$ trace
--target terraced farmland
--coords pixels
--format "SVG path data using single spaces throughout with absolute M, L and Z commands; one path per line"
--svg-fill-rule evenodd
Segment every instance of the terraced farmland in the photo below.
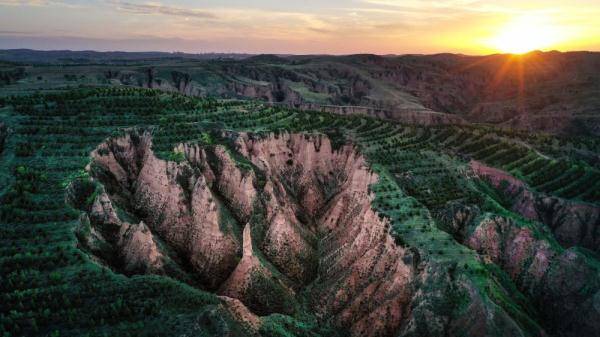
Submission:
M 360 322 L 367 314 L 350 301 L 318 311 L 314 296 L 329 286 L 318 267 L 317 277 L 306 284 L 293 285 L 295 299 L 283 304 L 286 309 L 260 316 L 258 325 L 249 324 L 248 315 L 255 315 L 233 306 L 194 279 L 195 274 L 182 267 L 191 277 L 185 280 L 161 273 L 124 273 L 84 249 L 78 230 L 85 213 L 65 195 L 74 182 L 98 182 L 90 173 L 91 153 L 103 142 L 146 129 L 151 136 L 153 153 L 174 165 L 192 161 L 188 154 L 177 149 L 179 144 L 194 144 L 204 149 L 223 148 L 230 152 L 238 167 L 254 172 L 260 185 L 262 171 L 236 147 L 241 136 L 259 139 L 300 133 L 311 139 L 315 134 L 325 135 L 335 151 L 348 144 L 365 158 L 369 171 L 377 175 L 377 181 L 369 186 L 370 205 L 402 254 L 404 263 L 411 268 L 408 294 L 399 319 L 390 306 L 382 315 L 399 323 L 373 330 L 382 335 L 424 336 L 438 334 L 469 335 L 469 329 L 483 329 L 486 335 L 500 335 L 498 331 L 510 331 L 527 336 L 570 336 L 572 331 L 591 337 L 599 322 L 600 311 L 591 309 L 600 289 L 599 244 L 600 170 L 588 154 L 599 152 L 596 140 L 570 140 L 572 151 L 553 150 L 547 143 L 566 141 L 548 136 L 529 136 L 478 126 L 414 126 L 362 116 L 346 116 L 276 107 L 252 101 L 201 99 L 147 89 L 117 88 L 86 88 L 52 93 L 0 98 L 0 121 L 6 126 L 0 134 L 4 139 L 0 161 L 0 331 L 3 336 L 150 336 L 227 335 L 304 336 L 361 335 L 361 326 L 348 325 L 339 311 Z M 240 240 L 244 225 L 222 192 L 215 193 L 221 207 L 229 207 L 235 222 L 235 236 Z M 571 273 L 584 273 L 585 287 L 547 282 L 571 277 Z M 503 255 L 518 235 L 528 239 L 519 256 Z M 549 267 L 533 274 L 531 264 L 541 254 L 547 254 Z M 269 258 L 262 255 L 258 257 L 274 276 L 285 280 Z M 582 267 L 575 271 L 559 269 L 564 257 Z M 99 197 L 96 192 L 77 202 L 90 206 Z M 301 224 L 316 224 L 318 216 L 299 217 Z M 267 292 L 256 295 L 269 303 L 275 295 Z M 357 294 L 370 291 L 371 279 Z M 315 235 L 319 240 L 330 234 L 317 230 Z M 299 161 L 290 152 L 289 167 Z M 119 209 L 119 218 L 135 217 Z M 289 188 L 290 200 L 299 199 Z M 567 312 L 555 306 L 574 308 Z

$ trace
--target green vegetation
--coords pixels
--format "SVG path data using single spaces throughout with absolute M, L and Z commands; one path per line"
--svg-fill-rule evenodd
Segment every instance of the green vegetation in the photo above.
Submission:
M 184 153 L 172 151 L 182 141 L 213 145 L 222 142 L 213 131 L 223 129 L 261 133 L 274 132 L 319 132 L 331 135 L 336 147 L 349 139 L 358 146 L 381 179 L 371 187 L 375 195 L 374 207 L 381 217 L 389 217 L 391 231 L 399 244 L 416 248 L 430 258 L 449 268 L 457 266 L 470 281 L 482 283 L 490 298 L 514 316 L 531 309 L 515 288 L 512 294 L 500 293 L 494 282 L 507 283 L 501 271 L 482 268 L 475 252 L 458 243 L 453 236 L 438 227 L 439 214 L 451 201 L 475 205 L 485 212 L 509 214 L 504 196 L 482 181 L 468 177 L 466 165 L 471 158 L 503 169 L 522 179 L 537 191 L 574 200 L 597 204 L 600 200 L 600 172 L 598 168 L 573 154 L 547 148 L 554 138 L 514 133 L 478 126 L 425 127 L 406 125 L 359 116 L 340 116 L 326 113 L 274 107 L 251 101 L 222 101 L 194 98 L 147 89 L 119 88 L 82 88 L 74 90 L 3 98 L 5 121 L 14 132 L 5 142 L 0 167 L 2 176 L 10 176 L 8 187 L 0 190 L 0 336 L 171 336 L 184 331 L 194 331 L 199 324 L 206 328 L 197 335 L 222 335 L 225 330 L 235 336 L 238 328 L 223 311 L 216 296 L 161 276 L 126 277 L 100 266 L 76 247 L 75 229 L 80 213 L 65 202 L 64 192 L 70 182 L 78 179 L 89 193 L 80 203 L 84 208 L 90 205 L 97 190 L 83 169 L 89 163 L 89 153 L 107 137 L 134 127 L 143 127 L 154 131 L 153 148 L 161 157 L 178 162 L 184 160 Z M 321 326 L 310 313 L 290 313 L 290 317 L 276 314 L 265 317 L 261 332 L 268 336 L 332 336 L 329 326 Z M 237 164 L 248 169 L 253 167 L 245 158 L 234 157 Z M 525 326 L 536 325 L 526 317 L 516 318 Z M 272 294 L 273 298 L 256 299 L 270 304 L 280 294 Z
M 166 159 L 170 161 L 176 162 L 179 163 L 185 160 L 185 155 L 183 152 L 173 151 L 174 152 L 170 152 Z

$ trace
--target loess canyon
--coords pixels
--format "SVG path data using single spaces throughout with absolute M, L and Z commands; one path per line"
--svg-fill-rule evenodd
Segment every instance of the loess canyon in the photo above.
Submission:
M 357 108 L 306 110 L 257 101 L 205 98 L 159 89 L 108 86 L 61 89 L 30 94 L 0 96 L 0 336 L 139 336 L 392 337 L 466 336 L 596 337 L 600 328 L 600 144 L 595 138 L 533 133 L 449 120 L 435 112 L 399 123 L 375 108 L 366 113 Z M 279 59 L 261 57 L 251 62 L 275 62 Z M 182 88 L 191 80 L 181 74 Z M 380 61 L 362 56 L 364 63 Z
M 109 139 L 94 150 L 88 169 L 91 181 L 76 180 L 70 188 L 70 198 L 77 207 L 77 201 L 88 200 L 87 204 L 78 206 L 85 212 L 78 233 L 80 245 L 106 265 L 124 274 L 148 273 L 169 276 L 218 295 L 235 319 L 251 333 L 258 334 L 262 323 L 260 317 L 275 314 L 294 315 L 305 310 L 313 312 L 319 321 L 327 322 L 353 336 L 393 336 L 399 332 L 404 335 L 455 334 L 462 330 L 474 335 L 494 335 L 496 330 L 536 336 L 546 336 L 544 329 L 503 307 L 494 304 L 493 293 L 477 284 L 476 279 L 452 265 L 420 257 L 428 251 L 397 243 L 388 217 L 378 212 L 374 204 L 375 193 L 370 189 L 380 181 L 357 148 L 350 144 L 338 144 L 336 149 L 325 135 L 290 133 L 263 135 L 223 132 L 218 145 L 178 144 L 173 151 L 181 156 L 177 162 L 158 159 L 152 151 L 152 135 L 146 131 L 132 130 L 123 136 Z M 447 210 L 458 241 L 491 259 L 539 305 L 541 309 L 521 308 L 562 323 L 551 328 L 559 331 L 568 329 L 591 337 L 599 327 L 600 315 L 596 309 L 600 286 L 597 269 L 577 250 L 564 251 L 508 218 L 480 213 L 477 208 L 448 206 Z M 564 284 L 566 275 L 560 270 L 569 266 L 589 289 L 589 295 L 576 295 L 581 284 Z M 497 180 L 500 173 L 473 162 L 473 172 Z M 516 297 L 506 299 L 510 305 L 523 306 Z M 509 284 L 497 284 L 497 291 L 508 292 Z M 476 257 L 474 264 L 481 267 L 490 262 Z M 595 225 L 571 220 L 566 226 Z M 566 243 L 598 246 L 583 235 L 586 242 Z M 597 217 L 597 208 L 591 208 L 591 217 Z M 591 318 L 581 325 L 580 315 Z M 444 301 L 444 305 L 434 306 L 435 301 Z M 466 303 L 461 303 L 461 296 L 467 296 Z
M 389 222 L 372 209 L 373 194 L 368 187 L 377 181 L 377 175 L 369 169 L 364 159 L 351 144 L 334 150 L 328 138 L 319 135 L 285 134 L 260 137 L 250 134 L 226 134 L 234 149 L 219 145 L 207 147 L 183 144 L 176 149 L 186 157 L 179 163 L 157 159 L 152 150 L 150 133 L 136 132 L 123 137 L 109 140 L 94 151 L 89 169 L 98 186 L 87 190 L 80 181 L 71 187 L 73 200 L 94 199 L 87 208 L 80 232 L 81 244 L 100 260 L 125 273 L 153 273 L 172 276 L 227 298 L 241 301 L 252 318 L 242 320 L 256 330 L 255 315 L 292 314 L 302 305 L 308 306 L 320 316 L 346 329 L 354 336 L 390 336 L 407 319 L 417 270 L 414 254 L 396 245 L 391 235 Z M 120 218 L 117 209 L 129 216 Z

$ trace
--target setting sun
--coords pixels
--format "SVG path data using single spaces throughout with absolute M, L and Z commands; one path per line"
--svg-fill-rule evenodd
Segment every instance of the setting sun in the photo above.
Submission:
M 490 40 L 490 45 L 499 51 L 508 53 L 521 54 L 534 50 L 547 48 L 551 47 L 562 40 L 563 35 L 559 28 L 553 25 L 547 17 L 539 15 L 524 15 L 516 18 L 501 27 L 497 35 Z

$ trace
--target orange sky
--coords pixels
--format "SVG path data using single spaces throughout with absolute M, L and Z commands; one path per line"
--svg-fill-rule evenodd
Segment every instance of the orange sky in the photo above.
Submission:
M 600 0 L 569 1 L 541 0 L 530 1 L 416 0 L 359 0 L 299 1 L 263 0 L 248 1 L 236 0 L 172 0 L 168 1 L 106 0 L 0 0 L 0 48 L 127 50 L 160 50 L 164 51 L 326 54 L 368 53 L 387 54 L 455 52 L 470 54 L 485 54 L 499 52 L 521 52 L 532 49 L 551 50 L 600 50 Z

